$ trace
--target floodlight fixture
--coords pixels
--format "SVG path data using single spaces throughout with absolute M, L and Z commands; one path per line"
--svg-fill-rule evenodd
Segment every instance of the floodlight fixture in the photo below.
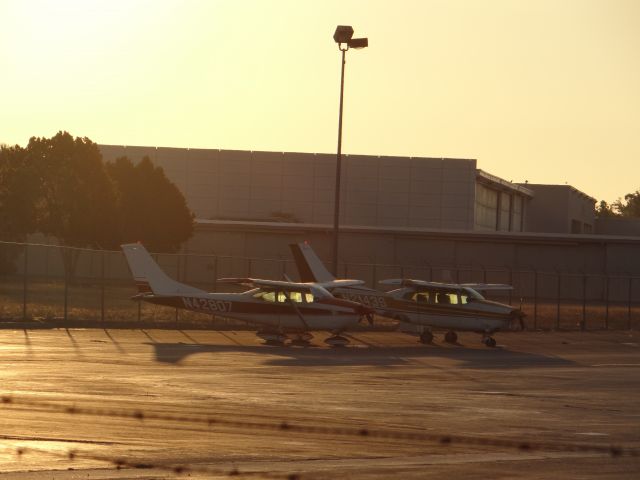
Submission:
M 368 47 L 368 38 L 355 38 L 357 39 L 352 39 L 347 42 L 347 44 L 350 48 L 354 48 L 358 49 Z
M 337 26 L 337 27 L 333 36 L 335 42 L 339 44 L 344 43 L 348 43 L 352 39 L 354 32 L 353 28 L 350 26 Z

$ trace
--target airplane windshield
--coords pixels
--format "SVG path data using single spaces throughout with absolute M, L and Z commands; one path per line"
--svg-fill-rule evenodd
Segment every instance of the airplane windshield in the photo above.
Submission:
M 268 291 L 259 291 L 253 295 L 253 297 L 268 302 L 286 303 L 290 301 L 298 303 L 313 303 L 315 299 L 311 293 L 296 292 Z
M 456 289 L 451 289 L 433 288 L 431 289 L 412 290 L 404 293 L 403 298 L 421 304 L 454 305 L 464 305 L 471 302 L 485 299 L 478 292 L 470 288 Z

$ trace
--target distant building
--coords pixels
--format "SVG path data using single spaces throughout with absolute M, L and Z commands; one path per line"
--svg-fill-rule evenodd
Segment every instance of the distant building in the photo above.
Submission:
M 555 185 L 533 184 L 528 183 L 525 186 L 532 191 L 534 195 L 528 207 L 527 231 L 531 232 L 552 233 L 591 234 L 595 233 L 595 207 L 596 199 L 584 193 L 569 185 Z
M 448 230 L 521 232 L 527 229 L 527 206 L 535 194 L 526 186 L 511 183 L 476 168 L 476 160 L 468 159 L 344 155 L 341 188 L 341 224 L 354 226 Z M 180 188 L 198 220 L 278 221 L 326 225 L 332 224 L 334 212 L 335 154 L 261 152 L 206 149 L 187 149 L 101 145 L 100 149 L 106 161 L 125 155 L 136 162 L 146 155 L 157 165 L 162 166 L 169 178 Z

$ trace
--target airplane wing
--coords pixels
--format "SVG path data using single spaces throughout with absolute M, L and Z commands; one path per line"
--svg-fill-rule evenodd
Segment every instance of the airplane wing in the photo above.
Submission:
M 333 297 L 325 288 L 318 284 L 289 282 L 285 281 L 270 280 L 247 278 L 222 278 L 217 280 L 220 283 L 235 284 L 242 285 L 253 288 L 260 288 L 272 290 L 295 291 L 305 293 L 310 293 L 319 298 Z
M 322 282 L 318 282 L 315 284 L 328 289 L 332 288 L 364 285 L 365 281 L 360 280 L 346 279 L 339 280 L 335 280 Z
M 492 290 L 496 291 L 503 290 L 513 290 L 513 286 L 506 284 L 497 284 L 475 283 L 464 283 L 459 286 L 470 288 L 477 291 L 487 291 Z
M 447 288 L 470 288 L 477 291 L 502 290 L 513 290 L 513 286 L 505 284 L 473 283 L 467 283 L 459 284 L 435 282 L 411 279 L 389 279 L 378 282 L 381 284 L 408 287 L 424 287 Z

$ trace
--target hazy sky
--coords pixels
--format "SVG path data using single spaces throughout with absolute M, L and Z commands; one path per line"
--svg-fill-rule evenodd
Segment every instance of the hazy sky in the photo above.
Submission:
M 332 36 L 336 24 L 352 24 L 358 36 L 369 36 L 369 48 L 347 52 L 343 152 L 361 154 L 477 158 L 479 168 L 514 182 L 570 184 L 597 198 L 610 201 L 640 188 L 640 0 L 321 0 L 220 0 L 182 1 L 0 0 L 0 87 L 0 143 L 25 145 L 31 136 L 50 136 L 61 130 L 107 144 L 313 152 L 335 152 L 337 141 L 340 57 Z

